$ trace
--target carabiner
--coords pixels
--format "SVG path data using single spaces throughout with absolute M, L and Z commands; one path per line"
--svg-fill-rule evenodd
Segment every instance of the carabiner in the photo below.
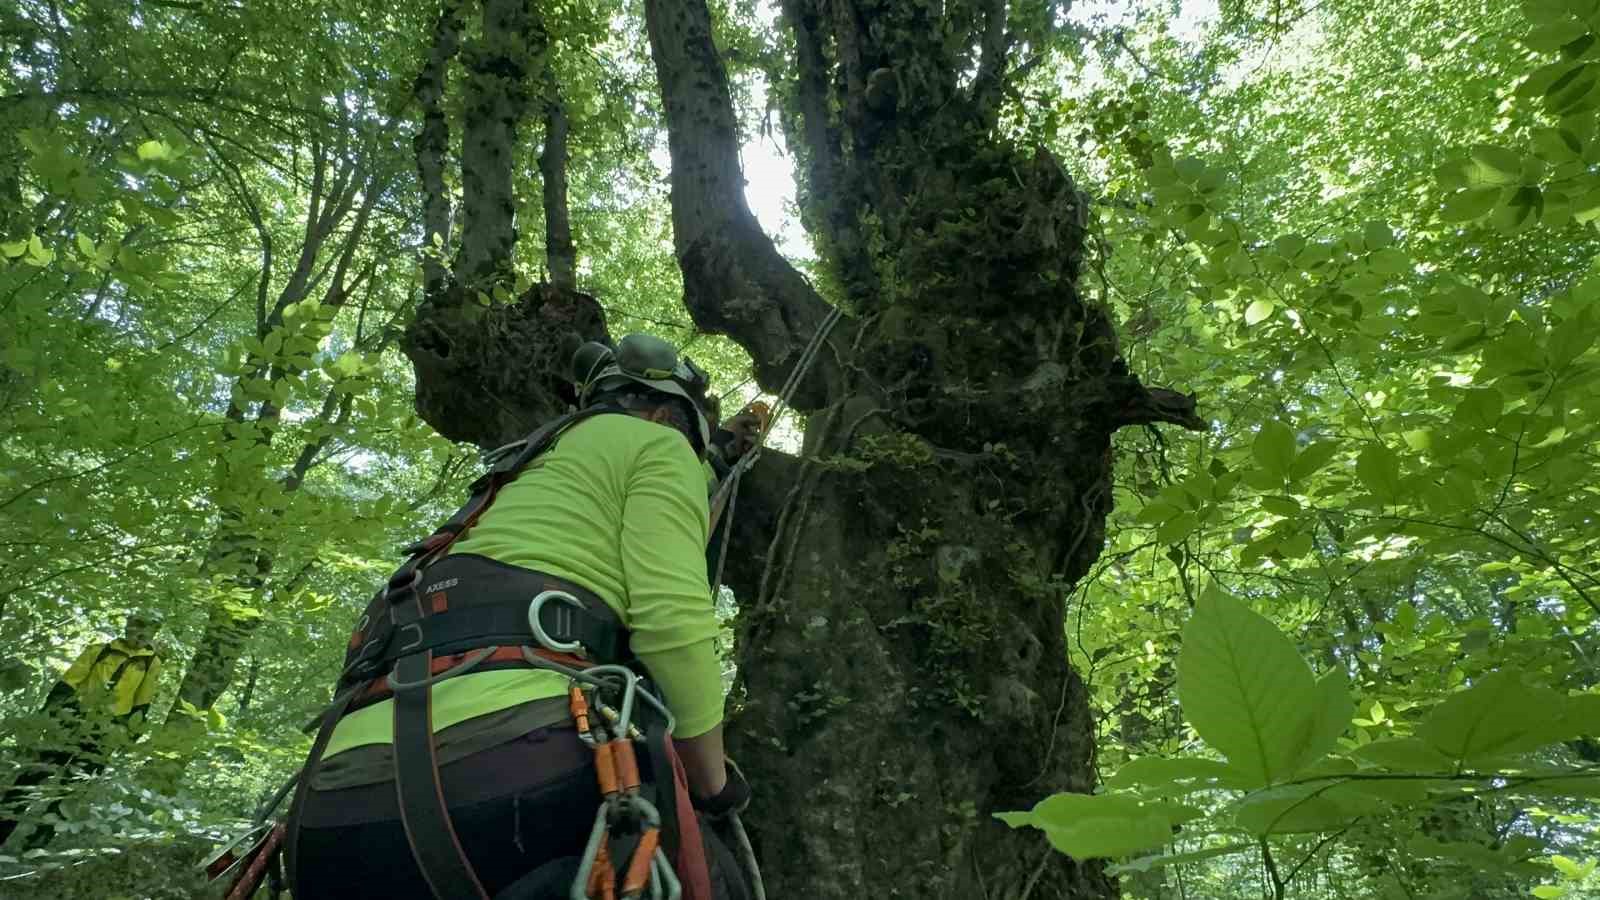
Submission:
M 569 893 L 569 900 L 592 900 L 589 894 L 588 885 L 607 830 L 607 813 L 609 804 L 602 804 L 598 812 L 587 843 L 580 861 L 579 869 L 572 883 Z

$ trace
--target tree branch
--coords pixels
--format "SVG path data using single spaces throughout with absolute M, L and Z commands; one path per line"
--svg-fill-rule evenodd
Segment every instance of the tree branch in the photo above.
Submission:
M 704 331 L 730 336 L 751 354 L 758 382 L 768 391 L 778 390 L 831 308 L 778 252 L 753 215 L 744 196 L 737 135 L 726 72 L 712 37 L 710 18 L 704 0 L 646 0 L 645 9 L 653 56 L 664 102 L 671 158 L 671 197 L 675 247 L 685 283 L 685 303 L 696 324 Z M 840 326 L 828 338 L 836 350 L 822 353 L 791 401 L 799 409 L 817 409 L 843 394 L 843 371 L 836 358 L 839 348 L 850 346 L 850 328 Z
M 544 101 L 545 144 L 539 160 L 543 186 L 543 205 L 545 218 L 546 252 L 552 283 L 564 290 L 576 290 L 576 258 L 571 229 L 568 195 L 568 121 L 564 103 L 550 66 L 546 63 Z
M 412 140 L 423 194 L 424 254 L 422 260 L 425 295 L 431 300 L 442 296 L 445 276 L 444 268 L 430 251 L 436 245 L 441 248 L 450 242 L 451 201 L 444 180 L 444 165 L 449 152 L 449 125 L 441 103 L 447 87 L 449 61 L 458 53 L 460 32 L 463 26 L 459 0 L 446 0 L 434 30 L 430 52 L 413 86 L 413 95 L 423 110 L 422 127 Z
M 501 264 L 510 260 L 517 236 L 514 222 L 515 202 L 512 180 L 519 127 L 526 115 L 529 97 L 525 82 L 528 70 L 531 23 L 527 0 L 483 0 L 481 37 L 463 48 L 462 61 L 469 74 L 464 84 L 465 104 L 462 149 L 462 232 L 452 271 L 457 283 L 468 290 L 487 289 Z

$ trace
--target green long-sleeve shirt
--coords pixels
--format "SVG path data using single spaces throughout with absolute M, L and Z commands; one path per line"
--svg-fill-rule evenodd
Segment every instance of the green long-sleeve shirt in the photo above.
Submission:
M 631 632 L 631 649 L 650 670 L 676 716 L 678 737 L 693 737 L 713 729 L 722 719 L 721 675 L 713 644 L 717 629 L 705 568 L 708 520 L 705 471 L 686 440 L 674 429 L 627 415 L 605 413 L 575 425 L 498 495 L 490 509 L 452 548 L 453 553 L 470 553 L 555 575 L 588 588 L 613 608 Z M 466 674 L 433 687 L 434 730 L 529 701 L 566 694 L 566 680 L 553 672 L 519 669 Z M 337 728 L 324 755 L 392 739 L 391 700 L 346 715 Z

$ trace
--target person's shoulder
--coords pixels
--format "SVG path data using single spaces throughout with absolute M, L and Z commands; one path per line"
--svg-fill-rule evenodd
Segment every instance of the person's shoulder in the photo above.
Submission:
M 680 433 L 674 429 L 639 417 L 620 413 L 608 413 L 594 416 L 573 426 L 569 434 L 562 437 L 562 442 L 571 441 L 571 449 L 585 453 L 609 454 L 636 459 L 640 457 L 658 458 L 663 457 L 682 458 L 699 467 L 692 449 Z
M 659 438 L 658 432 L 664 430 L 653 423 L 624 413 L 600 413 L 579 422 L 561 437 L 562 441 L 613 448 L 631 447 L 652 443 Z

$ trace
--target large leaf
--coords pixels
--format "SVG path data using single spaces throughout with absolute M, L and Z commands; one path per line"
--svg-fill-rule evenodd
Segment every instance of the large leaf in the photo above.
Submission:
M 1353 756 L 1393 771 L 1427 773 L 1446 773 L 1451 765 L 1452 759 L 1428 743 L 1417 738 L 1393 738 L 1368 743 L 1352 751 Z
M 1245 798 L 1234 807 L 1233 817 L 1236 825 L 1253 835 L 1284 834 L 1331 831 L 1346 827 L 1356 818 L 1381 808 L 1381 802 L 1342 789 L 1342 785 L 1327 783 L 1290 786 L 1256 793 Z
M 1489 187 L 1487 188 L 1469 188 L 1447 196 L 1441 211 L 1441 219 L 1448 223 L 1464 223 L 1479 219 L 1489 214 L 1496 206 L 1502 193 L 1502 187 Z
M 1140 788 L 1143 794 L 1175 795 L 1205 789 L 1228 788 L 1245 788 L 1251 786 L 1249 779 L 1241 777 L 1233 767 L 1221 761 L 1196 757 L 1179 757 L 1169 758 L 1150 756 L 1133 760 L 1120 767 L 1105 783 L 1111 789 Z
M 1375 443 L 1367 446 L 1357 458 L 1357 474 L 1361 481 L 1374 496 L 1385 503 L 1393 502 L 1401 494 L 1400 462 L 1397 456 L 1385 445 Z
M 1263 468 L 1273 473 L 1282 475 L 1288 472 L 1293 462 L 1295 453 L 1295 436 L 1293 431 L 1281 422 L 1269 421 L 1262 425 L 1252 445 L 1252 455 Z
M 1417 736 L 1458 764 L 1465 765 L 1484 759 L 1529 751 L 1572 736 L 1565 719 L 1566 699 L 1552 689 L 1525 684 L 1517 675 L 1504 671 L 1497 671 L 1482 677 L 1469 689 L 1455 693 L 1437 707 L 1417 729 Z
M 1286 781 L 1314 755 L 1319 756 L 1334 715 L 1331 694 L 1319 692 L 1311 671 L 1290 640 L 1273 625 L 1234 598 L 1212 588 L 1203 595 L 1182 634 L 1183 642 L 1178 661 L 1179 698 L 1186 718 L 1205 741 L 1225 755 L 1233 768 L 1260 786 Z
M 1353 720 L 1354 704 L 1349 694 L 1348 680 L 1344 672 L 1333 669 L 1317 681 L 1315 688 L 1316 703 L 1311 710 L 1312 718 L 1300 758 L 1292 765 L 1297 771 L 1315 763 L 1335 747 L 1338 739 L 1347 729 Z
M 999 812 L 994 816 L 1015 828 L 1029 826 L 1041 829 L 1056 849 L 1079 860 L 1124 856 L 1170 842 L 1174 823 L 1192 818 L 1192 809 L 1144 803 L 1129 796 L 1112 794 L 1092 795 L 1061 793 L 1042 800 L 1029 812 Z

